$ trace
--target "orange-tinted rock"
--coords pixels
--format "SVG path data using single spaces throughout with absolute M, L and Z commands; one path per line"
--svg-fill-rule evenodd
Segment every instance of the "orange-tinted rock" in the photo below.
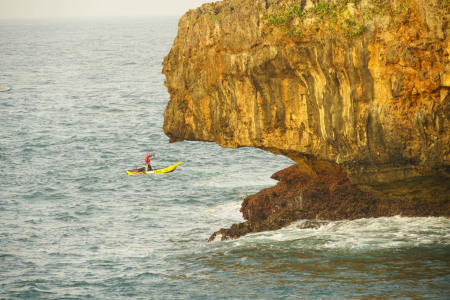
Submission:
M 374 16 L 372 20 L 367 20 L 367 29 L 363 34 L 347 39 L 340 34 L 326 31 L 318 25 L 304 37 L 288 38 L 284 29 L 276 29 L 270 35 L 264 16 L 290 4 L 291 0 L 223 0 L 188 12 L 180 19 L 178 33 L 171 50 L 163 64 L 163 72 L 166 76 L 170 100 L 166 108 L 163 129 L 172 141 L 186 140 L 213 141 L 224 147 L 250 146 L 285 154 L 301 164 L 304 157 L 315 157 L 317 165 L 322 161 L 331 163 L 337 167 L 315 175 L 299 173 L 292 175 L 291 190 L 282 195 L 264 190 L 262 196 L 244 200 L 249 208 L 242 211 L 251 218 L 262 219 L 285 207 L 298 210 L 297 182 L 303 182 L 309 189 L 304 188 L 303 203 L 315 195 L 318 203 L 322 197 L 360 199 L 356 206 L 364 206 L 364 201 L 372 202 L 372 193 L 379 192 L 388 199 L 398 199 L 406 204 L 421 201 L 447 203 L 450 196 L 450 45 L 450 13 L 440 8 L 435 0 L 376 1 L 383 4 L 394 3 L 397 13 Z M 339 216 L 358 216 L 363 214 L 342 208 Z M 312 6 L 313 0 L 296 1 L 303 8 Z M 386 215 L 397 210 L 384 203 Z M 356 16 L 358 6 L 349 3 L 348 7 Z M 361 1 L 359 5 L 368 5 L 369 1 Z M 279 184 L 289 187 L 281 179 Z M 319 188 L 320 184 L 329 188 Z

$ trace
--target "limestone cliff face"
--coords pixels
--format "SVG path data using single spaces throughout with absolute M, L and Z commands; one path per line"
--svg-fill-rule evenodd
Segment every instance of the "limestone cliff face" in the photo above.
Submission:
M 450 190 L 450 16 L 448 9 L 439 8 L 439 0 L 408 0 L 391 2 L 406 9 L 399 14 L 374 16 L 372 20 L 366 20 L 367 28 L 362 34 L 349 38 L 320 28 L 320 20 L 309 20 L 317 25 L 303 37 L 288 38 L 283 27 L 269 32 L 265 15 L 278 11 L 292 2 L 285 0 L 224 0 L 189 11 L 180 19 L 178 33 L 171 50 L 163 64 L 163 71 L 167 79 L 166 85 L 171 97 L 165 112 L 164 130 L 172 141 L 185 140 L 212 141 L 224 147 L 252 146 L 284 154 L 299 162 L 306 156 L 334 163 L 345 168 L 352 184 L 365 185 L 396 197 L 430 199 L 448 201 Z M 298 0 L 302 10 L 312 6 L 318 1 Z M 349 2 L 348 9 L 354 15 L 358 15 L 353 4 Z

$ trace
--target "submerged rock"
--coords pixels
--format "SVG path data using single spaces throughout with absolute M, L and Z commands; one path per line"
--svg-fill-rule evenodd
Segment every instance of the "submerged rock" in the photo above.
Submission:
M 297 221 L 296 227 L 299 229 L 317 229 L 321 227 L 330 223 L 329 221 L 317 220 L 303 220 L 298 222 Z
M 449 9 L 439 2 L 419 0 L 343 2 L 334 24 L 330 14 L 320 14 L 319 2 L 307 0 L 293 2 L 306 17 L 274 28 L 268 21 L 268 16 L 279 16 L 292 6 L 289 0 L 224 0 L 189 11 L 180 19 L 178 33 L 171 50 L 162 65 L 171 99 L 165 109 L 164 130 L 172 141 L 188 140 L 213 141 L 224 147 L 251 146 L 286 155 L 298 164 L 273 175 L 279 185 L 244 199 L 241 211 L 248 222 L 237 225 L 222 233 L 223 237 L 236 237 L 247 232 L 276 229 L 299 219 L 350 219 L 373 216 L 408 215 L 449 215 L 450 181 L 450 18 Z M 361 31 L 348 31 L 354 22 Z

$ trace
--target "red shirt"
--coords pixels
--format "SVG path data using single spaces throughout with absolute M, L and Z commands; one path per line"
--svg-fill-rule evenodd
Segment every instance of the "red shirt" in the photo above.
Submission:
M 150 164 L 150 156 L 148 153 L 145 158 L 145 162 L 146 164 Z

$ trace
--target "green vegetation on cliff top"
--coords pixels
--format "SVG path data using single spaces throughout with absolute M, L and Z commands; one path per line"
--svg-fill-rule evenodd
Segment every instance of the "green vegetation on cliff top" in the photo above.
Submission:
M 410 13 L 409 0 L 402 1 L 395 6 L 391 0 L 371 0 L 367 1 L 355 0 L 320 1 L 307 9 L 301 7 L 301 1 L 297 0 L 293 0 L 290 4 L 278 8 L 276 12 L 263 15 L 269 26 L 271 33 L 275 27 L 285 29 L 288 37 L 305 37 L 308 32 L 324 31 L 341 33 L 344 37 L 349 38 L 356 36 L 364 32 L 367 27 L 367 23 L 377 17 L 382 17 L 386 16 L 395 17 L 405 17 Z
M 450 0 L 438 0 L 438 6 L 442 9 L 446 9 L 450 14 Z

